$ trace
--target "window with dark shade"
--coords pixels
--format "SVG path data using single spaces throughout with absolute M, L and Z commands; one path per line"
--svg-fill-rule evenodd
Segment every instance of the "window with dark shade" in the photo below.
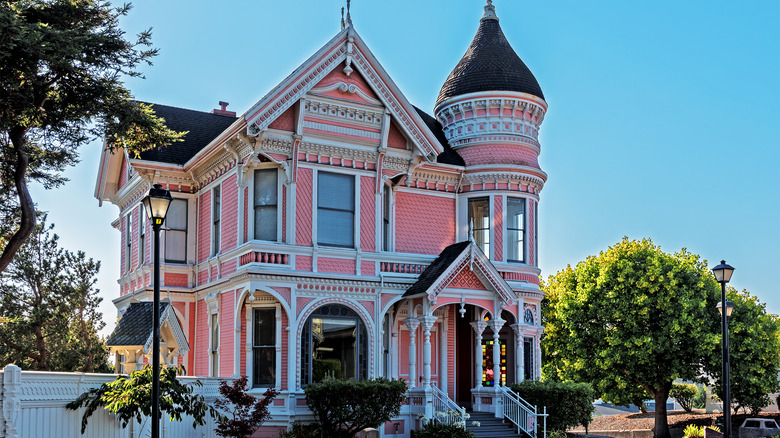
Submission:
M 164 226 L 165 230 L 165 262 L 186 263 L 187 218 L 187 200 L 181 199 L 174 199 L 170 204 L 166 217 Z
M 253 387 L 267 387 L 274 386 L 276 382 L 276 308 L 257 308 L 253 310 L 253 339 L 252 348 L 253 360 L 252 381 Z
M 254 171 L 254 239 L 258 240 L 277 241 L 277 218 L 278 190 L 277 183 L 278 173 L 276 169 L 262 169 Z
M 354 247 L 355 187 L 355 176 L 323 172 L 318 172 L 317 204 L 317 239 L 319 245 L 346 247 Z
M 320 381 L 327 377 L 333 377 L 339 379 L 347 379 L 360 380 L 367 378 L 368 362 L 368 338 L 365 326 L 359 316 L 352 310 L 345 306 L 336 304 L 331 304 L 318 308 L 305 324 L 301 339 L 302 351 L 301 385 Z

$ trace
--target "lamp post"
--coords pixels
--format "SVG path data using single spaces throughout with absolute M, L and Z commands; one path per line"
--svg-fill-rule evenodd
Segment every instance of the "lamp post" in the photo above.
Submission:
M 160 282 L 159 273 L 160 269 L 159 252 L 159 236 L 161 227 L 164 221 L 170 204 L 172 200 L 169 190 L 165 189 L 159 184 L 154 184 L 147 195 L 142 201 L 154 232 L 154 275 L 153 284 L 154 288 L 153 303 L 153 346 L 152 353 L 153 375 L 152 398 L 152 438 L 159 438 L 160 398 L 159 392 L 160 348 Z
M 726 284 L 730 281 L 734 268 L 722 260 L 721 263 L 712 269 L 716 279 L 721 285 L 721 302 L 716 305 L 722 318 L 722 369 L 723 401 L 724 425 L 724 438 L 731 438 L 731 415 L 730 408 L 731 404 L 730 391 L 729 360 L 728 331 L 728 324 L 734 305 L 726 299 Z

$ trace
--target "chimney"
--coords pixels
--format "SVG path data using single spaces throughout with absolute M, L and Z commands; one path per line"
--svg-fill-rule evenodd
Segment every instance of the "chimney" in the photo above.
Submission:
M 229 116 L 234 117 L 236 116 L 236 112 L 232 111 L 227 111 L 227 107 L 229 104 L 228 102 L 220 101 L 219 102 L 220 108 L 218 109 L 213 109 L 210 114 L 215 114 Z

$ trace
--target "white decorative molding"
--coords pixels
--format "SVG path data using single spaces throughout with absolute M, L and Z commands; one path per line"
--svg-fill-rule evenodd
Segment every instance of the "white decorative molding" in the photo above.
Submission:
M 343 82 L 339 82 L 323 87 L 316 87 L 311 89 L 310 93 L 322 94 L 336 90 L 344 94 L 356 94 L 367 102 L 376 105 L 381 105 L 381 101 L 378 100 L 366 93 L 354 84 L 347 84 Z
M 313 129 L 330 133 L 337 134 L 369 138 L 377 141 L 381 140 L 381 133 L 362 130 L 358 129 L 339 126 L 328 124 L 309 121 L 304 121 L 302 125 L 306 128 Z

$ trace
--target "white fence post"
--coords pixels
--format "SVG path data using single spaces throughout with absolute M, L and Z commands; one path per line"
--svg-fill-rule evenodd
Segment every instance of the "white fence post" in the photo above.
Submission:
M 2 410 L 5 424 L 4 427 L 5 437 L 10 438 L 18 438 L 20 433 L 18 429 L 18 419 L 21 408 L 21 403 L 20 399 L 21 393 L 21 369 L 17 366 L 12 364 L 6 366 L 3 370 L 3 403 Z

